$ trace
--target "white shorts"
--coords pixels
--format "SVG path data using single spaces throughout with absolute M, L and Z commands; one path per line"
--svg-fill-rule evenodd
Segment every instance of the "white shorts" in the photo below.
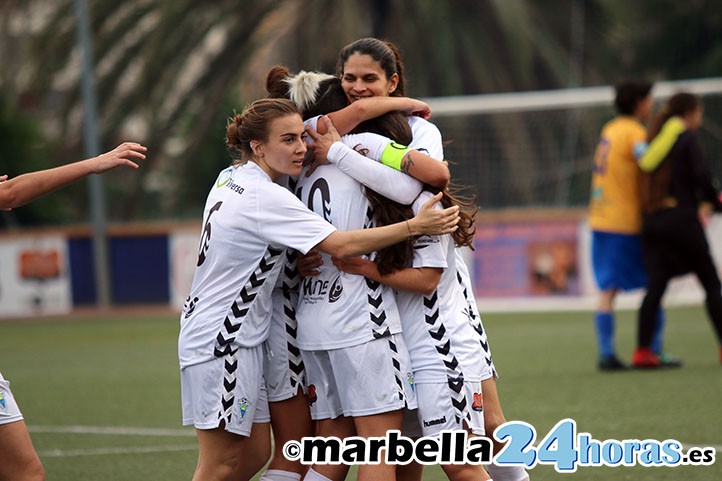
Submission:
M 308 395 L 312 420 L 333 419 L 341 415 L 352 417 L 371 415 L 394 411 L 407 407 L 416 408 L 416 402 L 408 352 L 401 335 L 392 335 L 355 346 L 325 351 L 302 351 L 308 382 Z
M 265 344 L 266 348 L 266 355 L 264 359 L 264 375 L 269 402 L 278 402 L 296 397 L 300 386 L 306 393 L 306 377 L 304 364 L 300 350 L 297 346 L 296 341 L 297 324 L 292 305 L 294 293 L 289 292 L 286 299 L 280 289 L 274 289 L 274 296 L 279 295 L 278 299 L 274 297 L 269 336 Z
M 239 348 L 235 353 L 203 363 L 186 367 L 181 369 L 181 390 L 183 425 L 192 425 L 198 429 L 215 429 L 224 424 L 225 431 L 249 437 L 253 423 L 262 423 L 271 422 L 262 371 L 263 346 L 257 346 L 253 348 Z
M 481 383 L 465 381 L 461 383 L 423 383 L 415 385 L 418 406 L 418 410 L 408 411 L 404 415 L 402 435 L 413 438 L 435 436 L 439 435 L 441 431 L 469 429 L 474 435 L 484 435 L 483 401 Z
M 3 378 L 2 374 L 0 374 L 0 425 L 7 424 L 23 420 L 23 416 L 10 389 L 10 383 Z

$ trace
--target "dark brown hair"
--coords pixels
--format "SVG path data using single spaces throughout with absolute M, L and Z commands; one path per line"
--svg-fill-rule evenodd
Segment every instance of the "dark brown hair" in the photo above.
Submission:
M 336 70 L 339 77 L 342 77 L 344 73 L 344 67 L 350 56 L 354 54 L 368 55 L 378 62 L 380 66 L 386 75 L 387 79 L 391 79 L 394 74 L 398 74 L 398 84 L 396 89 L 389 94 L 392 96 L 406 96 L 406 90 L 403 61 L 400 53 L 398 49 L 393 43 L 375 38 L 371 37 L 365 37 L 357 40 L 343 47 L 339 53 Z

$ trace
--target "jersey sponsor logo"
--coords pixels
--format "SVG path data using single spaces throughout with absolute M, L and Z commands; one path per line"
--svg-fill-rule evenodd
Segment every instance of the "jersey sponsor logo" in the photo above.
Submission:
M 417 250 L 421 250 L 433 244 L 438 244 L 441 240 L 437 237 L 433 237 L 425 235 L 416 239 L 413 245 L 413 249 Z
M 337 302 L 340 297 L 343 291 L 343 287 L 342 280 L 339 274 L 334 280 L 329 291 L 329 302 L 332 303 Z
M 4 412 L 7 409 L 6 392 L 2 390 L 0 390 L 0 410 L 1 408 Z
M 328 296 L 330 302 L 335 302 L 336 299 L 332 300 L 330 293 L 333 289 L 329 289 L 331 283 L 327 280 L 319 280 L 312 277 L 307 277 L 303 279 L 301 292 L 303 297 L 304 297 L 303 302 L 309 304 L 315 304 Z M 342 289 L 342 285 L 338 294 L 336 295 L 340 296 Z
M 480 393 L 475 393 L 473 394 L 473 398 L 472 409 L 476 411 L 483 411 L 483 398 L 482 393 L 478 392 Z
M 316 388 L 314 384 L 312 384 L 308 386 L 307 391 L 307 399 L 309 403 L 309 405 L 313 405 L 317 400 L 317 397 Z
M 244 188 L 230 180 L 226 185 L 226 187 L 230 189 L 234 192 L 240 195 L 244 192 Z
M 241 419 L 243 419 L 247 413 L 249 409 L 251 404 L 247 399 L 248 398 L 241 398 L 238 402 L 238 406 L 239 412 Z
M 430 421 L 423 420 L 423 423 L 424 427 L 430 427 L 432 426 L 446 423 L 446 418 L 447 417 L 443 416 L 440 418 L 434 419 L 428 420 Z
M 228 168 L 220 173 L 216 183 L 216 187 L 219 188 L 223 187 L 231 181 L 231 178 L 232 168 Z
M 244 192 L 244 188 L 233 181 L 231 175 L 232 167 L 221 172 L 217 180 L 216 184 L 216 188 L 228 187 L 234 192 L 241 194 Z

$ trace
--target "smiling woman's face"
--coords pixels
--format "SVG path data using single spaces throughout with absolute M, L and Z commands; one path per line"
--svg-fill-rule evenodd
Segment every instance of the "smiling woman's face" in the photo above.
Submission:
M 396 88 L 398 84 L 398 76 L 396 73 L 389 79 L 378 61 L 374 60 L 370 55 L 354 53 L 348 59 L 344 65 L 344 69 L 342 79 L 342 86 L 350 103 L 362 98 L 377 96 L 389 96 Z

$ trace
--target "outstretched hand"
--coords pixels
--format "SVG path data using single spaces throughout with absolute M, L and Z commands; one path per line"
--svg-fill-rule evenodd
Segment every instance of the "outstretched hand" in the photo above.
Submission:
M 99 174 L 120 166 L 125 166 L 136 169 L 140 166 L 133 160 L 145 160 L 146 156 L 144 154 L 147 150 L 146 146 L 133 142 L 124 142 L 112 150 L 94 158 L 93 167 L 93 172 Z

